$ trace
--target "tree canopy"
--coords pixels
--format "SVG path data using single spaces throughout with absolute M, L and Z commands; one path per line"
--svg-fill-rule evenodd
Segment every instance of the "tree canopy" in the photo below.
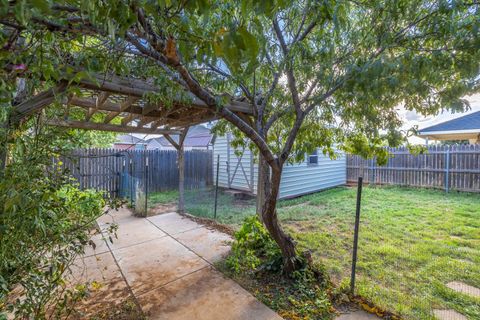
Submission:
M 384 146 L 399 144 L 407 133 L 397 130 L 401 123 L 397 110 L 402 107 L 427 115 L 445 109 L 460 111 L 469 107 L 463 96 L 479 91 L 480 51 L 480 8 L 476 1 L 439 0 L 431 1 L 399 0 L 369 1 L 365 0 L 297 1 L 274 0 L 212 1 L 67 0 L 54 2 L 34 1 L 11 1 L 2 6 L 0 23 L 3 27 L 0 43 L 4 49 L 0 58 L 5 66 L 0 82 L 3 97 L 12 97 L 17 76 L 27 77 L 33 89 L 47 86 L 67 72 L 72 84 L 94 71 L 136 76 L 149 79 L 159 86 L 159 92 L 149 98 L 168 100 L 184 92 L 190 92 L 203 101 L 242 136 L 247 136 L 256 147 L 271 172 L 264 209 L 264 217 L 273 216 L 271 226 L 276 225 L 275 206 L 282 167 L 286 162 L 300 159 L 315 148 L 321 148 L 327 153 L 334 153 L 334 147 L 367 156 L 377 155 L 379 162 L 385 161 L 387 156 Z M 223 107 L 228 96 L 241 97 L 253 106 L 253 117 L 242 117 Z M 267 222 L 266 226 L 281 247 L 282 233 L 276 236 Z

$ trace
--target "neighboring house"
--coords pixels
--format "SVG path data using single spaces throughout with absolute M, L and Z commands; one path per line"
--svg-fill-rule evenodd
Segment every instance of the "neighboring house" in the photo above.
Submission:
M 113 147 L 114 149 L 127 150 L 145 150 L 146 148 L 146 142 L 143 140 L 132 135 L 118 135 L 117 138 L 116 142 L 114 142 Z
M 279 198 L 290 198 L 310 193 L 337 186 L 346 184 L 346 157 L 342 155 L 338 158 L 333 160 L 318 151 L 309 156 L 301 163 L 290 165 L 285 165 L 283 169 L 281 181 Z M 219 186 L 234 189 L 247 191 L 256 194 L 258 169 L 253 155 L 248 148 L 243 150 L 242 154 L 237 156 L 234 149 L 230 143 L 232 136 L 228 135 L 216 137 L 213 147 L 213 163 L 214 167 L 213 174 L 216 174 L 217 157 L 220 156 L 219 167 Z
M 480 111 L 479 111 L 432 126 L 419 130 L 418 136 L 427 140 L 434 140 L 463 141 L 467 140 L 472 144 L 480 144 Z
M 213 141 L 213 136 L 208 128 L 198 125 L 189 129 L 189 130 L 184 142 L 184 150 L 211 150 Z M 176 150 L 166 138 L 162 136 L 157 138 L 147 139 L 147 150 Z M 172 139 L 178 143 L 179 135 L 171 135 Z

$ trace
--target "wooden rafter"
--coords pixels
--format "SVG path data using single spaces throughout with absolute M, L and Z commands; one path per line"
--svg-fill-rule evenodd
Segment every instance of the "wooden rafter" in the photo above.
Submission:
M 82 96 L 70 96 L 62 101 L 66 106 L 66 112 L 61 120 L 51 120 L 47 122 L 52 125 L 76 128 L 121 132 L 155 133 L 162 134 L 166 131 L 161 127 L 174 128 L 182 128 L 218 118 L 217 112 L 192 94 L 188 93 L 190 102 L 180 101 L 174 102 L 168 106 L 161 103 L 148 102 L 144 98 L 147 94 L 158 93 L 158 88 L 147 81 L 111 75 L 105 75 L 93 74 L 93 79 L 82 79 L 73 84 L 66 81 L 60 80 L 56 86 L 37 95 L 15 107 L 11 120 L 17 121 L 47 106 L 55 101 L 58 94 L 65 92 L 68 86 L 77 86 L 81 88 Z M 249 104 L 241 101 L 232 100 L 225 107 L 243 118 L 248 114 L 252 114 L 252 109 Z M 68 110 L 71 107 L 85 108 L 85 121 L 71 120 Z M 92 122 L 92 116 L 98 112 L 106 114 L 103 123 Z M 121 124 L 112 124 L 111 121 L 118 116 L 122 117 Z M 167 132 L 177 132 L 179 131 L 167 129 Z
M 92 74 L 94 80 L 86 79 L 81 79 L 78 84 L 80 86 L 88 89 L 105 91 L 118 94 L 135 96 L 140 98 L 149 93 L 154 93 L 158 92 L 158 88 L 143 80 L 121 77 L 113 75 L 106 75 Z M 251 105 L 245 102 L 232 100 L 231 102 L 225 105 L 225 108 L 235 112 L 240 112 L 248 114 L 252 114 L 253 113 Z M 201 100 L 192 94 L 191 93 L 187 93 L 191 102 L 187 104 L 193 107 L 208 108 L 208 106 Z
M 136 119 L 136 118 L 141 116 L 142 115 L 134 114 L 131 113 L 129 114 L 121 120 L 121 125 L 124 126 L 128 125 L 128 123 L 129 123 Z
M 89 121 L 93 114 L 103 107 L 103 106 L 107 101 L 108 97 L 110 96 L 110 92 L 108 92 L 104 91 L 99 94 L 95 100 L 95 106 L 93 107 L 89 107 L 85 118 L 86 121 Z
M 126 100 L 121 103 L 120 103 L 118 111 L 113 111 L 108 113 L 104 121 L 105 124 L 108 124 L 110 121 L 121 113 L 123 112 L 139 99 L 138 97 L 130 96 L 126 99 Z
M 28 116 L 40 110 L 54 102 L 56 95 L 60 94 L 66 91 L 67 87 L 67 82 L 60 82 L 59 84 L 52 88 L 38 94 L 30 99 L 27 100 L 14 107 L 12 115 L 10 119 L 11 123 L 17 123 L 23 118 Z

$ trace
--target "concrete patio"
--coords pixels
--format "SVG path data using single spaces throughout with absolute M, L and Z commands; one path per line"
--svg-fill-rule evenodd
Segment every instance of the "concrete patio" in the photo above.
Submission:
M 78 260 L 73 273 L 77 281 L 95 281 L 101 284 L 88 305 L 88 309 L 98 309 L 120 303 L 132 295 L 149 319 L 195 319 L 200 320 L 205 319 L 282 319 L 277 314 L 259 301 L 236 283 L 216 270 L 212 264 L 225 256 L 230 249 L 230 236 L 174 213 L 163 214 L 146 218 L 135 218 L 128 209 L 123 208 L 109 216 L 105 216 L 98 220 L 99 227 L 105 227 L 112 223 L 118 224 L 117 239 L 113 239 L 113 243 L 105 242 L 100 235 L 95 236 L 96 249 L 88 248 L 85 256 Z

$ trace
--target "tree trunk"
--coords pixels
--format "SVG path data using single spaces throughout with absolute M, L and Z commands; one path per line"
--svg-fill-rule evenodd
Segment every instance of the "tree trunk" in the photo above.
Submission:
M 177 163 L 178 161 L 179 177 L 179 193 L 178 212 L 180 213 L 184 213 L 185 209 L 184 189 L 185 169 L 184 150 L 183 145 L 183 143 L 177 151 L 178 153 Z
M 270 173 L 270 168 L 264 157 L 259 153 L 258 175 L 257 182 L 257 192 L 256 207 L 256 211 L 260 221 L 263 221 L 262 213 L 264 204 L 266 200 L 266 195 L 269 191 Z
M 281 175 L 282 169 L 278 170 L 272 170 L 271 177 L 265 185 L 269 185 L 266 195 L 265 201 L 262 210 L 262 219 L 266 228 L 279 247 L 282 253 L 285 273 L 289 274 L 296 270 L 300 266 L 296 251 L 296 247 L 295 243 L 291 237 L 283 231 L 278 220 L 278 214 L 277 216 L 276 206 L 279 193 Z
M 186 137 L 188 133 L 189 128 L 187 126 L 180 135 L 177 143 L 174 139 L 172 139 L 169 134 L 164 134 L 164 137 L 174 146 L 177 151 L 177 166 L 179 170 L 179 194 L 178 209 L 177 209 L 179 213 L 184 213 L 185 209 L 184 198 L 184 185 L 185 173 L 184 146 L 184 142 Z

